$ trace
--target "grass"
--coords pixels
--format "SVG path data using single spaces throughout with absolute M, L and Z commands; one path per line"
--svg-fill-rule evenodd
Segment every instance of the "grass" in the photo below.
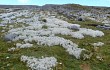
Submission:
M 38 58 L 43 56 L 47 57 L 45 56 L 53 56 L 58 59 L 58 62 L 62 62 L 64 64 L 61 66 L 62 70 L 85 70 L 80 67 L 84 64 L 88 64 L 89 65 L 91 70 L 110 70 L 110 65 L 109 67 L 110 61 L 110 34 L 109 30 L 102 30 L 102 29 L 91 26 L 87 26 L 86 24 L 90 24 L 94 23 L 97 24 L 101 24 L 93 21 L 78 22 L 80 21 L 70 21 L 68 22 L 80 24 L 82 28 L 83 27 L 94 29 L 100 30 L 104 32 L 105 34 L 105 36 L 101 37 L 94 38 L 89 36 L 85 36 L 85 38 L 80 40 L 81 39 L 77 39 L 70 37 L 72 36 L 68 36 L 58 35 L 60 36 L 70 40 L 79 45 L 80 48 L 84 48 L 88 50 L 93 53 L 94 53 L 92 58 L 88 60 L 86 60 L 76 59 L 75 57 L 68 54 L 63 47 L 59 46 L 60 45 L 50 47 L 46 46 L 40 46 L 36 44 L 31 48 L 23 49 L 17 49 L 13 52 L 7 52 L 8 48 L 15 47 L 14 42 L 10 43 L 6 43 L 8 42 L 4 40 L 3 37 L 1 37 L 3 34 L 4 33 L 0 32 L 0 70 L 28 70 L 28 68 L 25 63 L 21 62 L 20 59 L 21 55 L 33 56 Z M 93 45 L 92 47 L 89 43 L 99 42 L 99 41 L 103 42 L 106 44 L 102 47 L 100 47 L 100 50 L 96 52 L 94 51 L 92 50 L 94 50 Z M 104 60 L 102 61 L 101 61 L 97 59 L 96 58 L 97 55 L 101 55 L 102 56 Z M 0 31 L 1 30 L 4 28 L 0 27 Z M 17 26 L 20 27 L 21 27 L 21 25 Z M 47 28 L 45 25 L 44 28 Z M 7 58 L 8 57 L 10 58 Z
M 45 25 L 42 26 L 43 29 L 47 29 L 49 27 Z
M 2 21 L 1 17 L 0 19 L 0 23 Z

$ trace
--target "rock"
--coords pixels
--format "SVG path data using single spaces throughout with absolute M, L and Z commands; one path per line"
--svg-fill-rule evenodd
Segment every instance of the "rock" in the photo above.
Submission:
M 7 41 L 12 41 L 15 37 L 19 36 L 16 34 L 9 34 L 5 35 L 4 39 Z
M 46 23 L 48 21 L 46 19 L 42 19 L 42 21 Z
M 78 18 L 78 21 L 83 21 L 83 19 L 82 18 Z
M 76 30 L 79 30 L 80 26 L 81 25 L 73 24 L 69 27 L 68 28 Z
M 98 25 L 97 28 L 101 28 L 106 30 L 110 30 L 110 26 L 102 25 Z

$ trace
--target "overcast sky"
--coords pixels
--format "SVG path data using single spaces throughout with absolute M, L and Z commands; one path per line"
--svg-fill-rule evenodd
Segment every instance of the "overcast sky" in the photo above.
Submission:
M 5 5 L 40 5 L 41 6 L 47 4 L 65 4 L 72 3 L 84 5 L 93 6 L 106 6 L 110 7 L 110 0 L 0 0 L 0 4 Z

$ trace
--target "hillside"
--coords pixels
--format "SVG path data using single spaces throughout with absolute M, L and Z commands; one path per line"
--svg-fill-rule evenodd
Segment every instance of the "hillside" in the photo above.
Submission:
M 0 70 L 110 70 L 110 8 L 108 7 L 101 7 L 83 6 L 74 4 L 56 5 L 49 4 L 47 5 L 41 6 L 21 5 L 23 6 L 17 5 L 19 6 L 13 5 L 1 5 L 0 8 Z
M 12 8 L 16 8 L 29 9 L 35 9 L 39 7 L 35 5 L 0 5 L 0 8 L 6 8 L 4 9 Z
M 43 6 L 29 5 L 0 5 L 0 8 L 18 8 L 32 10 L 32 9 L 50 11 L 50 12 L 53 11 L 65 16 L 66 17 L 72 20 L 79 20 L 77 19 L 81 18 L 85 20 L 87 19 L 88 20 L 89 19 L 90 20 L 99 22 L 104 23 L 110 23 L 110 7 L 102 7 L 88 6 L 83 6 L 76 4 L 71 4 L 57 5 L 48 4 Z
M 110 23 L 110 8 L 108 7 L 101 7 L 87 6 L 83 6 L 75 4 L 67 4 L 63 5 L 46 5 L 42 6 L 42 9 L 45 10 L 52 11 L 50 10 L 54 11 L 58 12 L 58 13 L 63 15 L 70 19 L 75 20 L 77 20 L 79 18 L 85 19 L 89 19 L 95 21 L 105 23 Z M 106 21 L 105 19 L 106 17 Z

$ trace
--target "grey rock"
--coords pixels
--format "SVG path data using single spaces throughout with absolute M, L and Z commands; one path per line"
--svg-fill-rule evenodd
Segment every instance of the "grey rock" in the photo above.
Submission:
M 16 34 L 8 34 L 4 36 L 4 39 L 7 41 L 12 41 L 15 37 L 19 36 Z

